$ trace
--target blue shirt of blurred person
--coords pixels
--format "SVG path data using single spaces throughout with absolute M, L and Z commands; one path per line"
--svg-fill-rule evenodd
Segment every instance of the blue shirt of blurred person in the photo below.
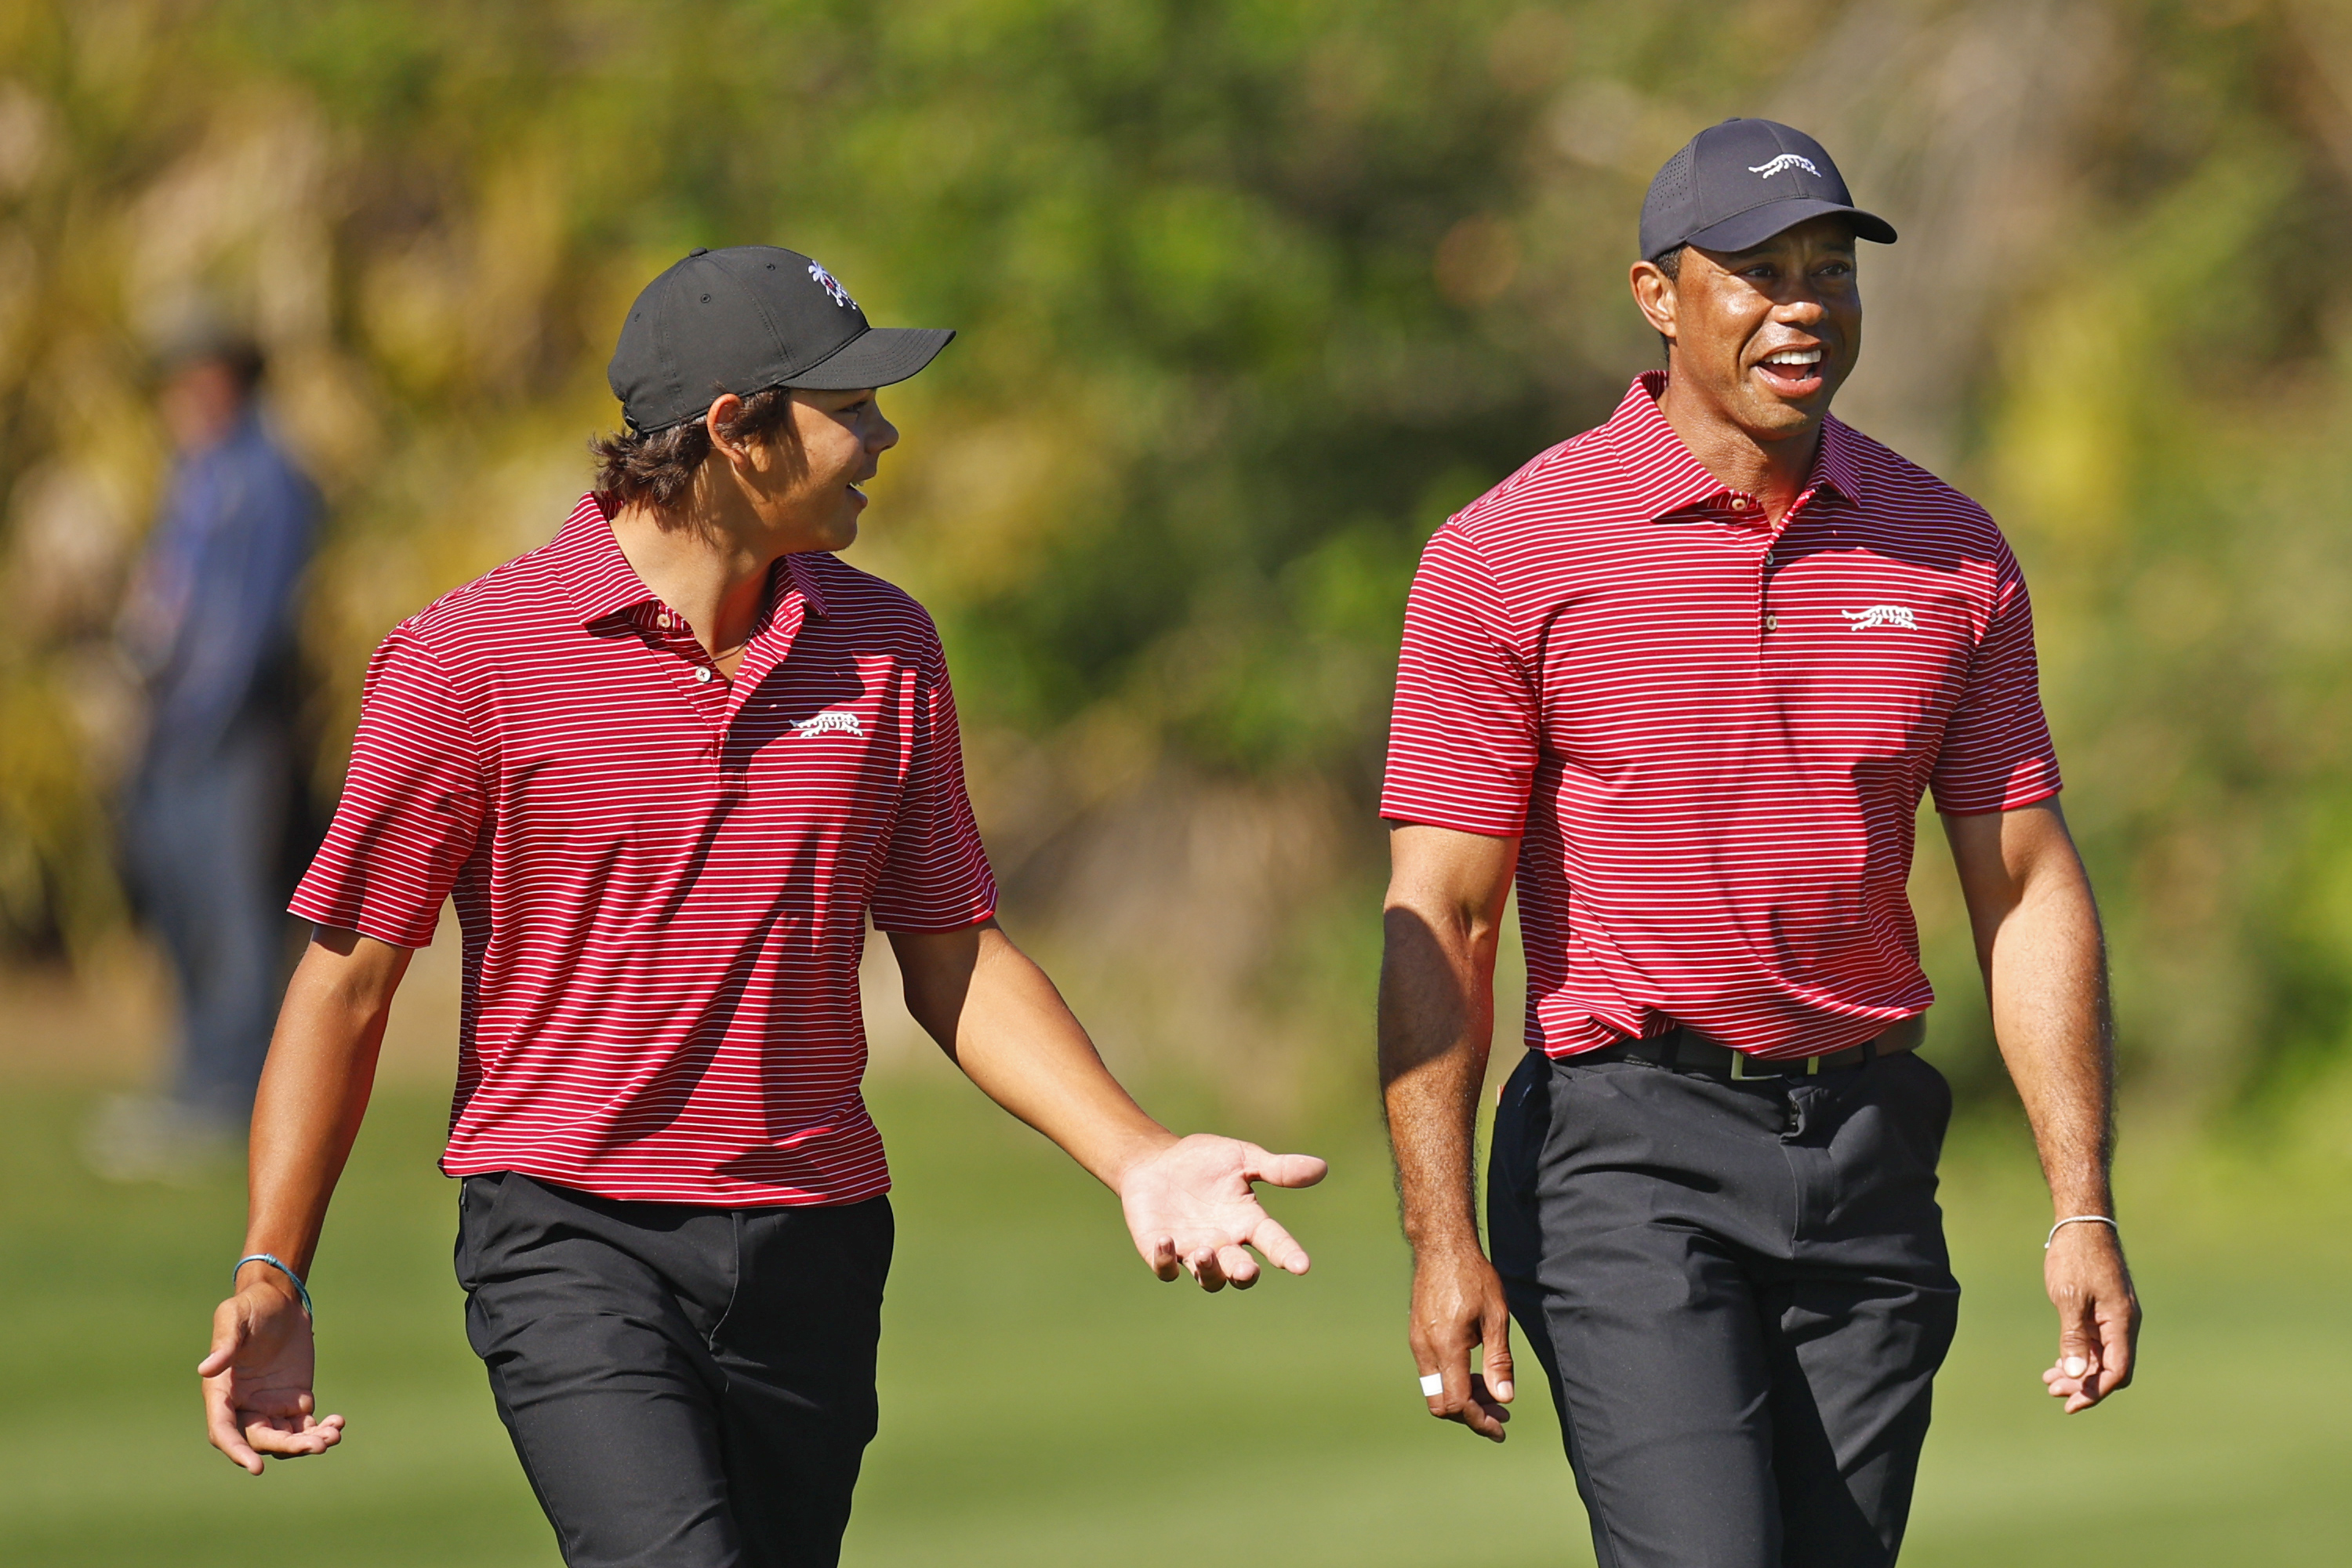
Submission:
M 277 446 L 257 410 L 248 402 L 218 444 L 183 453 L 173 469 L 162 512 L 124 617 L 121 639 L 146 682 L 152 705 L 149 754 L 184 754 L 217 747 L 240 719 L 259 714 L 291 719 L 299 582 L 310 556 L 319 507 L 312 485 Z

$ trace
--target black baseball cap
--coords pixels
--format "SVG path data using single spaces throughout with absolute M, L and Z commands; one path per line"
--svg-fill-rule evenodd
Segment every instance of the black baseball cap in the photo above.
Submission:
M 1735 118 L 1704 130 L 1664 164 L 1650 185 L 1640 220 L 1641 256 L 1649 260 L 1686 243 L 1730 253 L 1748 249 L 1800 223 L 1828 213 L 1847 216 L 1858 237 L 1893 244 L 1897 233 L 1885 219 L 1853 206 L 1844 181 L 1827 152 L 1809 135 L 1774 121 Z
M 608 370 L 608 381 L 633 431 L 650 434 L 700 416 L 721 394 L 749 395 L 777 387 L 849 391 L 896 384 L 919 373 L 956 334 L 951 329 L 873 328 L 854 299 L 821 264 L 800 253 L 772 246 L 694 249 L 650 282 L 632 305 Z

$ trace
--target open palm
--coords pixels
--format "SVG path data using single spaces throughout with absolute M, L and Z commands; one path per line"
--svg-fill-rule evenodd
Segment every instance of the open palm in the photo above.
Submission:
M 1259 1181 L 1294 1189 L 1319 1183 L 1328 1172 L 1326 1161 L 1307 1154 L 1275 1154 L 1244 1141 L 1194 1133 L 1131 1167 L 1118 1185 L 1124 1214 L 1139 1252 L 1162 1280 L 1173 1280 L 1181 1270 L 1190 1271 L 1204 1289 L 1215 1291 L 1228 1283 L 1244 1289 L 1256 1282 L 1262 1269 L 1247 1249 L 1254 1247 L 1271 1264 L 1295 1275 L 1307 1273 L 1310 1260 L 1305 1249 L 1260 1206 L 1252 1185 Z

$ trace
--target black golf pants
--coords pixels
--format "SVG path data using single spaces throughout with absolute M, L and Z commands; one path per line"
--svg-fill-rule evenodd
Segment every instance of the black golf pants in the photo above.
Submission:
M 467 1338 L 485 1363 L 499 1411 L 571 1568 L 823 1568 L 836 1563 L 864 1449 L 877 1428 L 875 1375 L 880 1308 L 894 1237 L 886 1198 L 837 1206 L 734 1210 L 609 1200 L 505 1173 L 464 1180 L 456 1270 L 467 1293 Z
M 1814 1077 L 1732 1083 L 1633 1059 L 1579 1065 L 1531 1052 L 1507 1085 L 1496 1122 L 1489 1195 L 1490 1247 L 1516 1319 L 1549 1379 L 1601 1568 L 1884 1568 L 1896 1558 L 1929 1417 L 1930 1384 L 1955 1331 L 1958 1292 L 1942 1236 L 1935 1171 L 1951 1105 L 1942 1075 L 1912 1052 Z

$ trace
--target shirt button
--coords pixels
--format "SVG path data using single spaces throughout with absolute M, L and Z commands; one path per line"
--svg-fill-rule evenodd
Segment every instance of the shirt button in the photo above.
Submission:
M 708 667 L 697 667 L 695 673 L 695 678 L 698 683 L 707 683 L 712 679 L 712 672 Z
M 1777 629 L 1777 615 L 1768 614 L 1764 618 L 1764 629 L 1768 632 Z
M 1744 496 L 1734 495 L 1731 499 L 1729 504 L 1732 510 L 1738 511 L 1743 511 L 1747 510 L 1749 503 Z

